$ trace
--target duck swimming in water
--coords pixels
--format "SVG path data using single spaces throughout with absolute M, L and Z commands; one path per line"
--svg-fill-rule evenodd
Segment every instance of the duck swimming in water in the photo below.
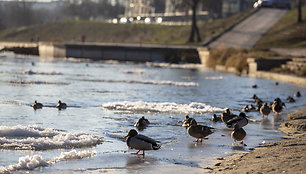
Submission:
M 35 100 L 33 104 L 32 103 L 32 108 L 33 106 L 34 110 L 38 109 L 42 109 L 43 105 L 42 103 L 39 103 Z
M 236 115 L 232 114 L 229 109 L 225 109 L 227 110 L 221 114 L 221 120 L 225 123 L 226 123 L 231 119 L 232 119 L 238 115 Z
M 57 106 L 56 104 L 56 108 L 60 109 L 58 110 L 65 109 L 66 109 L 67 106 L 66 103 L 62 103 L 61 100 L 59 100 Z
M 214 128 L 206 126 L 198 125 L 197 126 L 197 122 L 194 120 L 192 120 L 191 123 L 192 124 L 188 127 L 187 132 L 190 136 L 197 138 L 196 142 L 202 142 L 202 139 L 209 135 L 213 133 L 211 130 L 214 129 Z
M 149 119 L 146 119 L 144 116 L 142 117 L 136 122 L 134 126 L 138 129 L 141 130 L 142 130 L 148 126 L 148 124 L 149 124 L 151 123 L 147 120 Z
M 213 123 L 214 122 L 222 121 L 220 120 L 222 119 L 215 114 L 213 114 L 212 119 Z
M 181 122 L 183 127 L 189 127 L 191 123 L 192 120 L 196 121 L 195 120 L 195 119 L 191 117 L 188 116 L 190 115 L 186 115 L 186 116 L 183 121 L 179 121 Z
M 137 134 L 139 133 L 134 129 L 131 129 L 126 137 L 126 143 L 129 148 L 138 150 L 138 152 L 131 154 L 141 155 L 145 156 L 145 150 L 156 150 L 160 149 L 160 145 L 159 145 L 156 143 L 158 142 L 153 139 L 141 134 Z M 141 154 L 138 153 L 142 150 L 144 152 Z

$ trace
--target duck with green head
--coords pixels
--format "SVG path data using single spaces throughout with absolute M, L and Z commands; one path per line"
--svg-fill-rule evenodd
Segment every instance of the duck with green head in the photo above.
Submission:
M 156 150 L 160 149 L 160 145 L 157 144 L 157 141 L 151 138 L 141 134 L 137 134 L 139 133 L 134 129 L 131 129 L 126 137 L 126 143 L 129 148 L 138 150 L 138 152 L 131 154 L 141 155 L 145 156 L 145 150 Z M 144 152 L 141 154 L 138 153 L 142 150 Z

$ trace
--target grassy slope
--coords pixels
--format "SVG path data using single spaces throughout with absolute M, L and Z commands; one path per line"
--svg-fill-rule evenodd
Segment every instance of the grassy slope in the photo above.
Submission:
M 10 29 L 0 31 L 0 41 L 27 42 L 31 41 L 31 37 L 35 40 L 39 37 L 39 41 L 62 41 L 67 42 L 80 41 L 83 34 L 86 36 L 86 41 L 89 42 L 122 43 L 135 43 L 158 44 L 179 44 L 181 45 L 186 44 L 190 30 L 190 26 L 168 26 L 160 25 L 128 24 L 112 24 L 100 22 L 78 21 L 59 21 L 46 24 Z M 231 25 L 250 13 L 252 11 L 248 11 L 234 15 L 228 18 L 216 20 L 212 22 L 198 24 L 201 36 L 203 42 L 207 41 L 212 37 L 218 34 Z
M 306 6 L 304 6 L 302 10 L 303 20 L 303 22 L 299 24 L 297 22 L 297 9 L 292 10 L 287 13 L 280 21 L 269 30 L 261 40 L 259 40 L 255 47 L 258 48 L 298 48 L 298 47 L 302 48 L 306 48 Z

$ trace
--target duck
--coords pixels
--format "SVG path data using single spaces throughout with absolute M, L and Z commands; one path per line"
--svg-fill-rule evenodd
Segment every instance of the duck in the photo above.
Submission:
M 282 101 L 278 98 L 276 98 L 273 103 L 272 106 L 272 111 L 275 113 L 277 113 L 277 115 L 280 115 L 281 110 L 282 112 L 283 106 L 285 106 L 284 102 L 283 104 Z
M 293 95 L 296 97 L 301 97 L 301 93 L 298 91 Z
M 241 141 L 240 144 L 243 144 L 245 147 L 246 145 L 245 143 L 244 145 L 243 139 L 245 138 L 246 134 L 245 130 L 242 128 L 232 131 L 231 136 L 231 137 L 235 142 L 237 141 Z
M 276 87 L 278 84 L 279 86 L 279 82 L 275 82 Z
M 256 84 L 254 85 L 250 86 L 253 88 L 257 88 L 257 85 Z
M 141 130 L 148 126 L 148 124 L 149 124 L 151 123 L 147 120 L 149 119 L 146 119 L 144 116 L 142 117 L 136 122 L 134 126 L 138 129 Z
M 249 112 L 249 106 L 247 104 L 242 110 L 241 108 L 241 112 Z
M 56 104 L 56 108 L 60 109 L 58 110 L 65 109 L 66 109 L 67 106 L 66 103 L 62 103 L 61 100 L 59 100 L 57 106 Z
M 246 118 L 246 114 L 243 112 L 241 112 L 238 117 L 232 119 L 227 122 L 226 125 L 229 128 L 233 128 L 233 130 L 237 130 L 247 125 L 248 123 L 248 119 Z
M 256 110 L 255 106 L 252 104 L 250 104 L 249 107 L 249 111 Z
M 289 96 L 288 96 L 286 100 L 291 103 L 294 103 L 295 101 L 295 99 L 293 97 Z
M 195 138 L 196 138 L 198 139 L 194 142 L 202 142 L 202 139 L 209 135 L 213 133 L 211 130 L 214 129 L 214 128 L 206 126 L 201 125 L 197 125 L 197 122 L 194 120 L 192 120 L 190 125 L 187 129 L 187 133 L 191 136 Z
M 212 119 L 213 123 L 214 122 L 222 121 L 220 120 L 222 119 L 215 114 L 213 114 Z
M 264 105 L 260 107 L 260 112 L 262 115 L 262 117 L 263 119 L 266 114 L 268 116 L 270 114 L 271 110 L 267 103 L 266 102 L 263 104 Z
M 225 109 L 227 110 L 221 114 L 221 120 L 225 123 L 226 123 L 231 119 L 232 119 L 238 115 L 236 115 L 232 114 L 229 109 Z
M 38 109 L 42 109 L 43 105 L 42 103 L 39 103 L 35 100 L 33 104 L 32 103 L 32 108 L 33 106 L 34 110 Z
M 188 116 L 190 115 L 186 115 L 186 116 L 183 121 L 181 121 L 183 127 L 189 127 L 192 120 L 196 121 L 195 120 L 195 119 L 191 117 Z
M 129 148 L 138 150 L 139 151 L 135 153 L 131 153 L 137 155 L 141 155 L 145 156 L 145 150 L 156 150 L 160 149 L 161 146 L 158 143 L 157 145 L 157 141 L 151 138 L 141 134 L 137 134 L 139 133 L 134 129 L 131 129 L 126 137 L 126 143 Z M 144 152 L 141 154 L 139 154 L 140 151 Z

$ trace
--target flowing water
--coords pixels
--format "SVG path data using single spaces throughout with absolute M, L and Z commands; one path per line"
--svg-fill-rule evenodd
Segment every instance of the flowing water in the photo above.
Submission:
M 84 59 L 49 59 L 40 57 L 17 55 L 10 53 L 1 53 L 0 58 L 0 109 L 0 172 L 59 173 L 84 173 L 97 172 L 134 173 L 172 172 L 183 173 L 193 171 L 203 172 L 206 166 L 214 163 L 217 157 L 222 157 L 238 152 L 248 152 L 252 148 L 271 142 L 279 140 L 283 135 L 278 129 L 279 125 L 286 119 L 287 114 L 304 106 L 306 89 L 300 86 L 281 82 L 276 86 L 274 81 L 244 77 L 216 72 L 198 65 L 187 64 L 179 65 L 174 65 L 162 63 L 137 63 L 126 62 L 122 63 L 113 61 L 95 62 Z M 210 120 L 213 113 L 219 115 L 226 108 L 230 108 L 233 113 L 239 114 L 239 110 L 247 104 L 253 103 L 252 97 L 254 93 L 264 101 L 271 102 L 277 97 L 283 100 L 298 91 L 302 92 L 302 97 L 296 99 L 296 103 L 286 103 L 286 107 L 280 116 L 271 114 L 263 120 L 259 112 L 247 112 L 250 122 L 245 128 L 247 135 L 244 141 L 248 145 L 244 147 L 235 145 L 230 137 L 231 130 L 227 128 L 222 122 L 215 123 Z M 147 151 L 145 158 L 129 154 L 136 151 L 127 148 L 124 138 L 137 120 L 144 115 L 151 123 L 146 129 L 138 132 L 160 141 L 161 149 L 156 151 Z M 194 143 L 195 138 L 190 137 L 178 121 L 182 120 L 186 114 L 196 119 L 199 124 L 211 126 L 217 129 L 202 143 Z M 54 107 L 60 99 L 68 105 L 67 109 L 59 110 Z M 35 99 L 45 106 L 41 109 L 34 110 L 31 106 Z M 258 88 L 250 88 L 256 83 Z

